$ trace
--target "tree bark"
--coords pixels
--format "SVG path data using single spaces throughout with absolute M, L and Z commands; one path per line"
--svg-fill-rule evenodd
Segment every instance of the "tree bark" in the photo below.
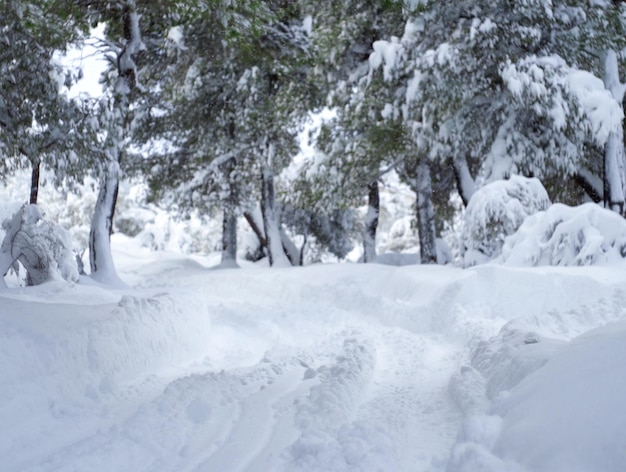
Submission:
M 434 212 L 431 169 L 430 164 L 426 158 L 422 157 L 417 167 L 416 188 L 416 192 L 417 200 L 416 204 L 418 227 L 420 246 L 420 258 L 422 264 L 431 264 L 437 262 L 435 225 Z
M 253 215 L 248 212 L 244 212 L 244 216 L 253 231 L 257 237 L 262 248 L 267 248 L 267 241 L 265 237 L 264 233 L 254 219 Z
M 261 198 L 261 207 L 268 255 L 270 266 L 277 266 L 282 267 L 289 266 L 290 262 L 284 252 L 281 238 L 279 216 L 276 209 L 273 166 L 273 143 L 268 143 L 266 161 L 262 169 L 261 182 L 262 187 Z
M 226 208 L 223 213 L 222 253 L 221 261 L 222 265 L 237 266 L 236 257 L 237 259 L 237 217 L 234 211 L 230 208 Z
M 37 204 L 40 178 L 40 171 L 41 163 L 39 159 L 35 161 L 31 161 L 32 166 L 31 179 L 30 200 L 30 204 Z
M 610 133 L 604 152 L 604 206 L 624 216 L 626 194 L 626 168 L 624 148 L 624 137 L 623 128 L 621 125 L 618 129 Z M 608 51 L 605 57 L 604 64 L 604 83 L 606 88 L 617 102 L 622 105 L 626 88 L 624 84 L 620 82 L 617 55 L 615 51 Z
M 595 203 L 599 203 L 603 202 L 603 189 L 593 184 L 592 177 L 595 181 L 595 176 L 584 175 L 587 173 L 581 172 L 577 172 L 573 177 L 575 183 L 582 188 L 589 198 Z
M 367 212 L 365 218 L 365 226 L 363 240 L 364 249 L 363 258 L 363 262 L 367 263 L 375 261 L 376 257 L 376 237 L 380 211 L 380 198 L 378 181 L 377 180 L 368 184 L 368 203 Z
M 452 158 L 452 160 L 455 178 L 458 192 L 463 202 L 464 207 L 467 207 L 469 201 L 475 192 L 475 182 L 470 172 L 467 160 L 464 156 Z
M 91 277 L 101 282 L 109 282 L 118 283 L 119 279 L 113 261 L 111 250 L 110 238 L 113 228 L 113 221 L 119 186 L 119 166 L 117 162 L 110 161 L 104 171 L 95 207 L 91 225 L 89 241 L 90 259 Z

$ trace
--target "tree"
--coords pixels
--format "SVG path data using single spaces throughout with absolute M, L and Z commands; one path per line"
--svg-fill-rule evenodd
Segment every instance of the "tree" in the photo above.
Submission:
M 44 219 L 38 207 L 32 204 L 25 205 L 11 217 L 2 224 L 6 233 L 0 249 L 0 275 L 5 276 L 10 268 L 19 261 L 27 271 L 27 278 L 29 285 L 38 285 L 56 277 L 72 282 L 78 281 L 79 277 L 77 266 L 72 250 L 72 243 L 69 233 L 63 228 Z M 3 279 L 0 285 L 4 285 Z
M 603 146 L 612 130 L 618 130 L 622 115 L 600 81 L 589 70 L 598 48 L 589 38 L 597 38 L 601 22 L 613 24 L 607 43 L 619 42 L 617 23 L 599 3 L 587 11 L 581 2 L 545 2 L 537 1 L 518 3 L 502 1 L 418 2 L 401 38 L 390 37 L 375 43 L 370 59 L 372 82 L 381 75 L 388 90 L 386 99 L 373 101 L 386 120 L 408 130 L 409 151 L 402 162 L 403 175 L 417 193 L 417 215 L 423 263 L 435 260 L 435 197 L 444 204 L 451 190 L 448 163 L 463 203 L 467 205 L 476 189 L 476 178 L 487 181 L 518 173 L 555 181 L 564 174 L 588 184 L 588 151 L 592 145 Z M 595 113 L 598 103 L 606 113 Z M 584 24 L 586 29 L 574 28 L 574 24 Z
M 546 2 L 537 0 L 528 2 L 484 1 L 438 2 L 432 1 L 420 2 L 406 26 L 404 35 L 399 40 L 391 38 L 377 45 L 370 62 L 379 69 L 397 98 L 389 102 L 387 116 L 398 117 L 411 132 L 411 141 L 425 159 L 418 159 L 414 174 L 451 164 L 460 196 L 466 206 L 476 189 L 476 179 L 486 182 L 517 173 L 540 178 L 546 182 L 556 182 L 562 187 L 563 175 L 583 184 L 592 197 L 598 195 L 594 174 L 597 170 L 593 149 L 602 148 L 621 128 L 621 105 L 611 97 L 600 79 L 602 68 L 599 51 L 618 49 L 623 39 L 621 20 L 612 2 L 596 2 L 589 8 L 584 1 L 562 1 Z M 422 179 L 424 198 L 429 196 L 427 179 Z M 559 194 L 558 187 L 548 189 L 554 196 Z M 443 172 L 443 182 L 450 181 Z
M 29 165 L 32 171 L 30 203 L 36 204 L 38 197 L 40 166 L 44 164 L 55 170 L 55 178 L 59 184 L 70 173 L 80 173 L 82 167 L 76 150 L 80 148 L 82 138 L 79 123 L 83 118 L 80 107 L 61 93 L 61 88 L 72 80 L 70 75 L 63 72 L 61 65 L 54 58 L 55 52 L 63 50 L 80 36 L 82 25 L 76 17 L 74 8 L 59 1 L 37 1 L 13 0 L 0 5 L 0 11 L 4 21 L 0 31 L 0 40 L 4 43 L 0 53 L 0 75 L 6 79 L 0 82 L 0 153 L 2 157 L 2 175 L 16 168 Z
M 316 66 L 310 71 L 314 81 L 320 85 L 317 97 L 317 108 L 331 107 L 336 116 L 325 124 L 316 144 L 325 155 L 321 166 L 319 157 L 308 166 L 303 166 L 304 182 L 299 186 L 309 185 L 312 189 L 306 193 L 323 197 L 326 208 L 337 209 L 352 205 L 366 193 L 368 197 L 368 207 L 363 235 L 364 261 L 371 262 L 376 258 L 375 243 L 380 208 L 378 183 L 384 162 L 393 162 L 399 147 L 394 140 L 398 133 L 385 134 L 390 128 L 383 124 L 377 112 L 376 100 L 382 98 L 372 90 L 382 91 L 368 80 L 368 59 L 376 40 L 392 35 L 402 28 L 403 3 L 382 0 L 373 2 L 326 2 L 307 5 L 304 10 L 312 16 L 312 46 Z M 371 91 L 368 95 L 364 94 L 363 88 L 367 85 Z M 317 175 L 312 175 L 313 166 Z M 305 201 L 300 205 L 311 205 Z
M 172 144 L 170 149 L 152 155 L 149 165 L 173 178 L 166 186 L 157 172 L 151 180 L 153 189 L 162 195 L 172 189 L 183 208 L 199 208 L 206 211 L 217 205 L 222 206 L 224 222 L 223 262 L 232 261 L 236 253 L 236 217 L 259 197 L 263 211 L 263 230 L 271 265 L 285 263 L 280 234 L 278 209 L 275 202 L 274 175 L 288 163 L 297 150 L 296 141 L 298 122 L 306 110 L 307 81 L 303 81 L 307 46 L 307 32 L 296 4 L 283 4 L 272 2 L 204 2 L 206 8 L 199 12 L 190 23 L 178 30 L 180 41 L 172 47 L 172 60 L 181 72 L 160 84 L 165 105 L 160 116 L 151 117 L 161 131 L 160 136 Z M 254 184 L 259 179 L 260 188 Z
M 76 3 L 86 23 L 106 22 L 106 44 L 110 66 L 104 78 L 108 86 L 105 95 L 97 106 L 98 135 L 97 141 L 91 148 L 96 155 L 99 166 L 100 186 L 92 220 L 89 241 L 91 276 L 96 280 L 109 283 L 120 283 L 112 258 L 110 241 L 121 173 L 121 165 L 128 153 L 133 115 L 131 104 L 140 90 L 140 85 L 136 60 L 143 47 L 139 22 L 140 17 L 135 0 L 102 1 L 98 0 L 82 0 Z

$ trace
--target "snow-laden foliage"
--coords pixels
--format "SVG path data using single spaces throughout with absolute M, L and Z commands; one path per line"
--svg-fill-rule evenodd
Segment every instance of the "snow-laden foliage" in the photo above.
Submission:
M 500 75 L 511 97 L 511 106 L 507 119 L 501 124 L 485 163 L 485 169 L 491 179 L 501 178 L 508 173 L 528 172 L 540 176 L 550 176 L 556 171 L 560 174 L 574 175 L 581 166 L 586 145 L 592 144 L 601 147 L 606 143 L 611 132 L 619 128 L 623 119 L 623 112 L 620 105 L 605 88 L 603 81 L 589 72 L 571 67 L 560 57 L 552 55 L 543 57 L 531 56 L 522 59 L 516 64 L 507 61 L 501 67 Z
M 496 181 L 484 186 L 476 192 L 470 201 L 465 214 L 465 221 L 461 236 L 461 247 L 463 263 L 466 267 L 487 262 L 500 255 L 506 237 L 513 234 L 530 215 L 548 208 L 550 200 L 544 187 L 538 179 L 518 176 L 512 176 L 509 180 Z
M 4 276 L 10 268 L 18 261 L 24 266 L 28 274 L 28 279 L 31 284 L 37 285 L 52 279 L 64 279 L 71 282 L 76 282 L 79 276 L 76 262 L 69 233 L 62 227 L 44 219 L 37 205 L 24 205 L 12 218 L 4 221 L 3 228 L 6 232 L 0 251 L 0 273 Z
M 17 168 L 32 167 L 35 171 L 42 162 L 58 171 L 54 178 L 58 183 L 66 176 L 84 172 L 78 156 L 82 143 L 82 107 L 68 100 L 60 90 L 73 81 L 71 72 L 64 71 L 55 54 L 79 36 L 80 25 L 72 11 L 74 6 L 65 2 L 45 2 L 29 0 L 16 0 L 0 4 L 0 77 L 0 175 L 4 176 Z M 36 200 L 37 182 L 33 182 L 33 201 Z
M 434 160 L 449 163 L 448 171 L 454 170 L 458 188 L 464 202 L 469 201 L 478 177 L 495 180 L 514 173 L 531 174 L 544 180 L 551 194 L 558 194 L 565 178 L 571 178 L 596 200 L 603 193 L 594 180 L 601 172 L 594 160 L 614 131 L 619 130 L 623 116 L 620 97 L 608 83 L 602 58 L 610 51 L 623 49 L 626 25 L 623 2 L 589 2 L 581 0 L 532 0 L 521 2 L 465 0 L 454 2 L 429 1 L 413 3 L 415 9 L 401 38 L 389 37 L 375 43 L 374 52 L 370 57 L 370 68 L 382 77 L 388 88 L 388 100 L 377 103 L 380 115 L 387 120 L 398 120 L 408 130 L 415 145 Z M 608 174 L 613 174 L 613 167 L 606 166 Z
M 622 260 L 626 254 L 626 221 L 620 216 L 595 204 L 589 203 L 576 207 L 571 207 L 561 204 L 556 204 L 527 218 L 516 233 L 507 238 L 502 249 L 502 262 L 508 265 L 523 266 L 551 265 L 556 266 L 570 266 L 593 265 Z

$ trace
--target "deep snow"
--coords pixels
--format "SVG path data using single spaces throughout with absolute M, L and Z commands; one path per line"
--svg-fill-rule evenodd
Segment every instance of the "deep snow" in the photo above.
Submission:
M 584 268 L 515 268 L 492 265 L 469 268 L 335 264 L 276 270 L 244 264 L 242 269 L 212 270 L 218 259 L 151 252 L 118 235 L 113 243 L 120 275 L 132 288 L 117 291 L 94 285 L 53 282 L 36 287 L 3 289 L 0 293 L 0 470 L 5 471 L 444 471 L 619 471 L 626 462 L 625 365 L 626 326 L 624 322 L 626 273 L 624 265 Z

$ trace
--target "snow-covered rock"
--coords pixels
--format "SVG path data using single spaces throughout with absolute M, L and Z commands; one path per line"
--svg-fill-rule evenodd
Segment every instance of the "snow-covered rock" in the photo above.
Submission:
M 529 217 L 521 226 L 517 232 L 506 239 L 502 251 L 502 260 L 506 265 L 521 266 L 532 266 L 545 265 L 568 266 L 594 265 L 622 260 L 626 253 L 626 221 L 616 213 L 592 203 L 588 203 L 577 207 L 571 207 L 561 204 L 554 204 L 547 209 Z
M 513 175 L 510 179 L 493 182 L 484 186 L 473 195 L 468 205 L 465 215 L 465 222 L 461 236 L 461 248 L 463 263 L 466 267 L 487 262 L 500 255 L 506 237 L 514 233 L 530 215 L 547 208 L 551 203 L 545 188 L 537 178 L 527 178 Z

